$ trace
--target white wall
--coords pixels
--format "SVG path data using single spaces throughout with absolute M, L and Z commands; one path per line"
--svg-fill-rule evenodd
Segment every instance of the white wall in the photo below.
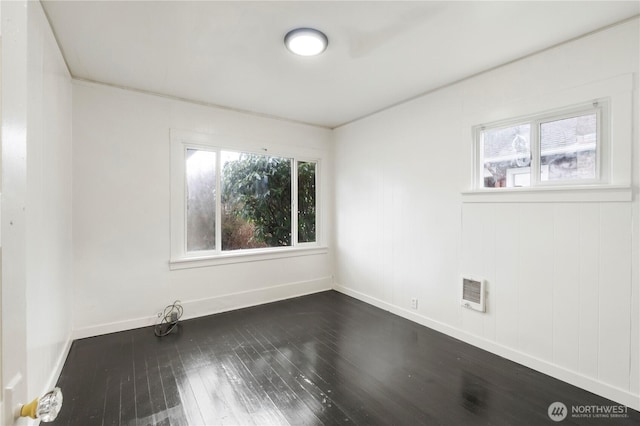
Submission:
M 30 393 L 41 393 L 44 386 L 53 384 L 58 376 L 56 369 L 61 367 L 67 352 L 71 334 L 72 246 L 72 213 L 71 209 L 72 163 L 72 91 L 71 78 L 40 4 L 28 4 L 33 9 L 29 16 L 29 64 L 27 150 L 27 198 L 26 202 L 27 244 L 27 337 L 29 388 Z
M 72 243 L 71 232 L 71 79 L 39 2 L 2 2 L 3 64 L 2 97 L 3 105 L 2 128 L 2 170 L 3 178 L 2 227 L 3 263 L 2 267 L 3 305 L 3 388 L 12 388 L 14 392 L 5 393 L 5 408 L 14 406 L 42 394 L 57 379 L 70 344 L 71 322 Z M 12 424 L 11 419 L 4 417 L 1 424 Z M 11 408 L 5 414 L 11 416 Z
M 75 274 L 74 309 L 75 338 L 152 324 L 155 319 L 154 314 L 176 299 L 181 300 L 185 309 L 185 318 L 218 312 L 331 288 L 333 268 L 329 253 L 309 256 L 178 270 L 169 270 L 170 246 L 170 129 L 220 135 L 226 140 L 238 139 L 260 142 L 272 152 L 302 146 L 314 152 L 321 161 L 323 211 L 331 211 L 331 134 L 329 130 L 185 102 L 89 83 L 75 82 L 73 86 L 73 197 Z M 330 227 L 329 217 L 325 214 L 324 230 Z
M 440 90 L 335 130 L 335 198 L 336 289 L 633 407 L 640 408 L 639 350 L 638 205 L 638 113 L 633 114 L 633 189 L 634 202 L 507 202 L 468 203 L 461 193 L 470 190 L 472 157 L 471 125 L 510 117 L 515 110 L 590 91 L 625 74 L 634 73 L 634 104 L 638 106 L 639 24 L 637 19 L 538 54 Z M 459 282 L 462 273 L 485 277 L 489 284 L 488 311 L 485 315 L 459 307 Z M 418 311 L 409 309 L 412 297 L 419 298 Z M 624 131 L 629 141 L 632 128 L 629 117 Z

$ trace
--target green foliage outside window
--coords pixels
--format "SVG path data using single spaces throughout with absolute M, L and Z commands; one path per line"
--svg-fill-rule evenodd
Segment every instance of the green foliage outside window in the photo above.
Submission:
M 237 160 L 226 162 L 223 168 L 222 179 L 223 230 L 222 239 L 222 250 L 231 250 L 245 248 L 291 246 L 291 159 L 252 154 L 241 153 Z
M 302 243 L 307 242 L 316 242 L 316 164 L 312 162 L 298 162 L 298 242 Z

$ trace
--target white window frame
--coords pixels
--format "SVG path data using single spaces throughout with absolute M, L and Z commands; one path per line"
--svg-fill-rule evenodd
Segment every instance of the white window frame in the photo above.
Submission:
M 609 134 L 608 130 L 609 116 L 609 99 L 596 99 L 589 103 L 559 109 L 542 113 L 475 126 L 473 130 L 475 144 L 474 155 L 474 190 L 503 191 L 506 187 L 500 187 L 496 188 L 484 187 L 484 168 L 482 151 L 483 147 L 482 137 L 485 131 L 489 130 L 528 124 L 530 125 L 530 139 L 531 163 L 529 167 L 521 168 L 521 172 L 529 171 L 530 177 L 530 187 L 508 187 L 512 190 L 546 187 L 578 187 L 586 185 L 600 185 L 609 183 Z M 542 124 L 591 114 L 596 113 L 596 154 L 595 179 L 571 179 L 547 181 L 541 180 L 541 144 L 540 129 Z
M 561 89 L 557 88 L 533 97 L 527 96 L 509 101 L 500 100 L 496 103 L 487 103 L 465 115 L 464 120 L 469 130 L 469 172 L 468 189 L 461 192 L 462 203 L 567 202 L 628 202 L 633 200 L 632 177 L 632 152 L 634 104 L 633 100 L 634 74 L 629 73 Z M 480 179 L 479 161 L 475 131 L 479 127 L 479 123 L 496 123 L 515 122 L 520 120 L 500 120 L 506 117 L 533 117 L 563 111 L 562 106 L 569 105 L 588 105 L 594 101 L 608 99 L 608 108 L 601 131 L 605 132 L 607 154 L 601 155 L 600 182 L 590 184 L 567 181 L 563 184 L 547 184 L 535 186 L 511 188 L 506 187 L 494 188 L 484 188 Z
M 319 160 L 301 156 L 292 159 L 295 170 L 294 174 L 292 177 L 294 180 L 292 184 L 292 195 L 293 201 L 292 216 L 292 226 L 293 230 L 292 235 L 292 242 L 295 242 L 295 246 L 304 248 L 307 247 L 315 247 L 319 245 L 319 218 L 318 216 L 320 211 L 319 198 L 320 194 L 319 187 L 319 167 L 320 162 Z M 299 242 L 298 209 L 298 200 L 297 196 L 298 192 L 298 164 L 302 162 L 315 164 L 315 176 L 314 174 L 316 193 L 315 201 L 316 223 L 316 228 L 315 232 L 316 240 L 315 242 Z
M 305 155 L 296 155 L 290 152 L 273 152 L 256 144 L 237 142 L 233 143 L 225 137 L 175 130 L 171 130 L 171 246 L 170 269 L 179 269 L 266 260 L 326 253 L 328 249 L 323 245 L 320 215 L 321 210 L 320 189 L 320 181 L 321 159 Z M 221 165 L 221 151 L 228 151 L 281 157 L 290 159 L 291 165 L 292 192 L 291 197 L 291 223 L 292 229 L 290 246 L 222 251 Z M 191 252 L 187 252 L 186 154 L 188 148 L 216 152 L 216 186 L 215 249 Z M 297 206 L 298 170 L 297 166 L 299 162 L 311 162 L 316 164 L 316 242 L 298 243 L 298 217 Z

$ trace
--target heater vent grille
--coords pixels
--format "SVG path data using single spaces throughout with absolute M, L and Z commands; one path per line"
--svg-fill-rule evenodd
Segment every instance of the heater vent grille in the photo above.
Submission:
M 470 278 L 462 278 L 462 306 L 483 312 L 485 311 L 485 297 L 484 280 L 478 280 Z
M 464 300 L 476 303 L 481 303 L 481 289 L 482 285 L 479 281 L 475 281 L 468 279 L 464 279 L 463 286 L 463 300 Z

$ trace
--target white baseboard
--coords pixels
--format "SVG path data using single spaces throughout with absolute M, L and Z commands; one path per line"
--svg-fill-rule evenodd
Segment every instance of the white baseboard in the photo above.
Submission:
M 185 314 L 182 319 L 185 320 L 263 304 L 292 298 L 315 293 L 332 289 L 332 277 L 323 277 L 317 279 L 284 284 L 280 285 L 218 296 L 214 297 L 188 301 L 181 301 Z M 158 319 L 155 315 L 108 323 L 94 325 L 73 330 L 72 339 L 79 339 L 154 325 Z
M 566 369 L 550 362 L 540 359 L 514 349 L 469 333 L 449 325 L 397 306 L 341 285 L 334 282 L 333 288 L 337 291 L 412 321 L 510 360 L 578 387 L 634 409 L 640 411 L 640 396 L 623 389 L 618 388 L 571 370 Z
M 54 388 L 60 376 L 61 372 L 63 368 L 72 345 L 73 340 L 70 334 L 64 343 L 62 350 L 59 355 L 53 370 L 48 379 L 46 386 L 39 395 L 43 395 Z

